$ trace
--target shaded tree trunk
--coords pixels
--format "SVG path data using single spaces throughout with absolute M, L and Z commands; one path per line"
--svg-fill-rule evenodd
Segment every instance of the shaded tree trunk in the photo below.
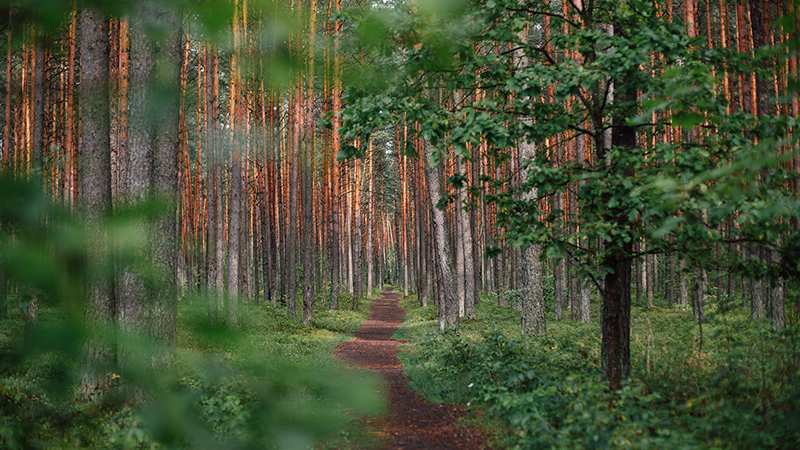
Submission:
M 313 277 L 314 269 L 314 259 L 313 255 L 314 245 L 313 194 L 313 167 L 310 163 L 313 156 L 310 151 L 310 149 L 306 149 L 305 162 L 301 168 L 302 224 L 302 253 L 303 275 L 303 324 L 308 327 L 312 327 L 313 321 L 314 281 Z
M 239 327 L 239 301 L 240 287 L 239 283 L 240 259 L 240 234 L 242 207 L 242 163 L 240 155 L 236 154 L 231 161 L 229 171 L 230 186 L 229 190 L 228 245 L 227 278 L 227 324 L 232 327 Z
M 523 334 L 534 334 L 541 335 L 546 334 L 546 325 L 543 292 L 543 269 L 540 257 L 541 249 L 539 245 L 533 244 L 528 247 L 521 249 L 522 257 L 520 262 L 525 273 L 520 287 L 522 292 L 521 305 L 521 330 Z M 531 142 L 520 143 L 520 163 L 535 158 L 535 145 Z M 524 194 L 522 199 L 528 202 L 536 202 L 538 193 L 535 189 Z M 524 169 L 521 175 L 523 183 L 528 180 L 530 170 Z
M 111 209 L 111 159 L 108 79 L 109 75 L 109 57 L 108 20 L 99 11 L 87 9 L 81 12 L 80 65 L 80 115 L 82 124 L 80 136 L 80 199 L 81 211 L 89 229 L 87 259 L 90 265 L 90 275 L 87 290 L 87 319 L 90 324 L 106 326 L 113 322 L 116 312 L 112 279 L 103 266 L 109 250 L 106 236 L 101 227 L 104 219 Z M 83 363 L 84 368 L 81 383 L 82 392 L 91 398 L 104 388 L 103 380 L 95 371 L 96 366 L 115 362 L 115 350 L 108 342 L 104 343 L 97 335 L 86 344 Z
M 178 165 L 180 126 L 180 95 L 182 55 L 181 47 L 182 31 L 180 20 L 175 12 L 160 10 L 157 16 L 161 24 L 173 33 L 158 47 L 159 73 L 154 78 L 153 84 L 158 95 L 160 106 L 156 113 L 155 155 L 152 181 L 155 194 L 170 204 L 167 213 L 156 221 L 154 229 L 152 251 L 153 261 L 161 282 L 153 296 L 152 334 L 163 343 L 171 347 L 176 341 L 176 321 L 178 292 L 177 279 L 178 261 L 180 248 L 176 212 L 179 198 L 178 179 Z M 165 362 L 172 360 L 172 354 L 164 355 Z
M 605 270 L 601 310 L 601 329 L 602 335 L 601 354 L 602 368 L 611 390 L 620 390 L 623 381 L 629 378 L 631 369 L 630 356 L 631 271 L 631 259 L 633 252 L 633 244 L 630 240 L 626 243 L 621 237 L 605 242 L 605 257 L 601 263 Z M 625 123 L 625 112 L 621 109 L 613 119 L 615 125 L 611 134 L 611 146 L 619 148 L 623 151 L 636 148 L 636 131 Z M 614 84 L 615 92 L 614 102 L 623 105 L 629 105 L 635 98 L 636 94 L 626 75 Z M 609 208 L 602 213 L 606 221 L 624 226 L 628 220 L 624 213 L 613 208 Z M 610 164 L 605 155 L 606 145 L 605 141 L 599 141 L 596 146 L 598 150 L 598 160 Z M 602 204 L 608 204 L 610 198 L 604 198 Z M 626 172 L 627 177 L 633 175 Z
M 452 255 L 447 238 L 447 227 L 445 213 L 436 207 L 443 195 L 441 165 L 431 166 L 431 153 L 430 144 L 425 140 L 424 148 L 426 163 L 425 175 L 428 187 L 432 211 L 434 238 L 434 246 L 436 253 L 436 271 L 438 280 L 441 284 L 439 302 L 439 332 L 456 331 L 459 325 L 458 306 L 456 294 Z

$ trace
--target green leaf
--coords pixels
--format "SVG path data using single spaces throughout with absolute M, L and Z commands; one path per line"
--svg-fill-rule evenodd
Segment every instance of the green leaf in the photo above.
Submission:
M 360 158 L 362 155 L 359 149 L 351 145 L 344 145 L 341 150 L 337 155 L 337 161 L 341 161 L 340 162 L 353 157 Z
M 405 144 L 405 148 L 403 154 L 408 157 L 415 158 L 419 159 L 419 155 L 415 148 L 412 141 L 406 141 Z
M 685 129 L 689 129 L 694 127 L 703 122 L 705 118 L 703 115 L 694 111 L 682 111 L 675 114 L 672 119 L 673 125 L 681 126 Z
M 563 248 L 557 244 L 550 244 L 545 250 L 545 254 L 546 258 L 551 259 L 561 259 L 567 255 Z
M 654 238 L 659 239 L 663 238 L 675 230 L 683 221 L 683 217 L 671 217 L 664 221 L 664 222 L 660 227 L 653 231 L 652 236 Z

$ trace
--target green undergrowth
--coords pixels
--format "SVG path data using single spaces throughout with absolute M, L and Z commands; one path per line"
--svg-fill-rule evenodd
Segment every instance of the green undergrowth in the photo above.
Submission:
M 634 308 L 632 316 L 631 354 L 632 377 L 619 392 L 609 392 L 601 373 L 598 311 L 592 311 L 592 323 L 585 324 L 566 319 L 548 321 L 546 336 L 522 337 L 519 331 L 520 313 L 483 298 L 475 320 L 461 322 L 459 333 L 442 335 L 437 332 L 437 314 L 433 307 L 421 308 L 414 295 L 401 302 L 408 313 L 395 338 L 408 340 L 399 356 L 414 389 L 421 390 L 428 400 L 471 405 L 493 437 L 494 448 L 610 449 L 621 448 L 701 449 L 710 448 L 736 449 L 745 448 L 790 449 L 800 447 L 800 332 L 796 324 L 777 336 L 764 324 L 754 323 L 743 310 L 709 311 L 702 329 L 692 319 L 691 312 L 666 307 Z
M 42 305 L 38 330 L 26 333 L 23 319 L 12 306 L 10 318 L 0 323 L 0 448 L 113 448 L 117 449 L 182 448 L 203 449 L 276 448 L 304 449 L 320 445 L 341 446 L 355 445 L 360 438 L 359 419 L 379 414 L 384 408 L 380 379 L 368 372 L 348 367 L 331 354 L 339 340 L 347 339 L 345 332 L 356 330 L 368 315 L 371 300 L 362 301 L 358 311 L 315 311 L 315 328 L 304 328 L 298 318 L 291 317 L 283 307 L 243 305 L 239 330 L 208 323 L 207 303 L 200 297 L 179 302 L 177 346 L 170 370 L 152 361 L 159 348 L 133 335 L 115 334 L 114 340 L 125 362 L 97 369 L 107 388 L 103 395 L 91 401 L 76 391 L 80 383 L 84 329 L 69 330 L 58 309 Z

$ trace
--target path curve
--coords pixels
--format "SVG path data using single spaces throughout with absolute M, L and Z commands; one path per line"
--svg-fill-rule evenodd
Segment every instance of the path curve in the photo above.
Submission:
M 471 450 L 487 449 L 481 429 L 456 426 L 465 414 L 463 410 L 452 405 L 428 403 L 420 398 L 410 389 L 402 367 L 397 357 L 399 341 L 391 337 L 393 333 L 403 321 L 405 313 L 398 306 L 400 295 L 387 290 L 376 300 L 370 311 L 370 316 L 355 334 L 356 339 L 339 343 L 334 353 L 341 358 L 360 365 L 381 375 L 388 385 L 390 406 L 387 416 L 378 421 L 378 433 L 383 439 L 383 449 L 448 449 Z

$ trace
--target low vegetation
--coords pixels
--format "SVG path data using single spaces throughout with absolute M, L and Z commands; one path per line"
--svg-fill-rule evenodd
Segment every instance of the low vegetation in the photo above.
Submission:
M 409 340 L 400 356 L 413 388 L 422 390 L 429 400 L 471 405 L 483 418 L 494 438 L 494 448 L 602 449 L 607 448 L 671 449 L 742 448 L 787 449 L 800 447 L 800 327 L 795 323 L 776 335 L 769 325 L 751 321 L 746 311 L 737 308 L 724 312 L 711 308 L 701 329 L 693 320 L 691 311 L 658 303 L 650 307 L 635 307 L 632 316 L 632 377 L 620 391 L 611 392 L 602 377 L 600 366 L 600 329 L 595 319 L 589 325 L 569 320 L 549 321 L 547 336 L 520 337 L 518 311 L 497 306 L 496 298 L 483 297 L 475 321 L 465 321 L 457 334 L 440 335 L 436 329 L 437 314 L 433 307 L 421 308 L 414 295 L 403 301 L 409 315 L 395 337 Z
M 331 354 L 338 341 L 346 338 L 345 332 L 357 329 L 367 316 L 371 300 L 363 301 L 357 311 L 318 311 L 314 328 L 303 327 L 299 319 L 290 317 L 285 309 L 268 305 L 251 306 L 243 316 L 248 319 L 241 332 L 222 326 L 208 326 L 207 306 L 200 298 L 186 299 L 179 303 L 177 347 L 173 369 L 155 368 L 146 362 L 151 348 L 145 343 L 136 344 L 129 336 L 119 335 L 119 342 L 130 362 L 118 364 L 102 375 L 108 387 L 100 399 L 90 401 L 78 392 L 81 373 L 80 355 L 83 342 L 69 332 L 58 309 L 43 306 L 37 330 L 27 329 L 12 297 L 9 319 L 0 321 L 0 448 L 106 448 L 129 449 L 173 448 L 308 448 L 315 443 L 353 441 L 357 414 L 377 414 L 384 406 L 375 393 L 381 391 L 376 376 L 347 368 Z

